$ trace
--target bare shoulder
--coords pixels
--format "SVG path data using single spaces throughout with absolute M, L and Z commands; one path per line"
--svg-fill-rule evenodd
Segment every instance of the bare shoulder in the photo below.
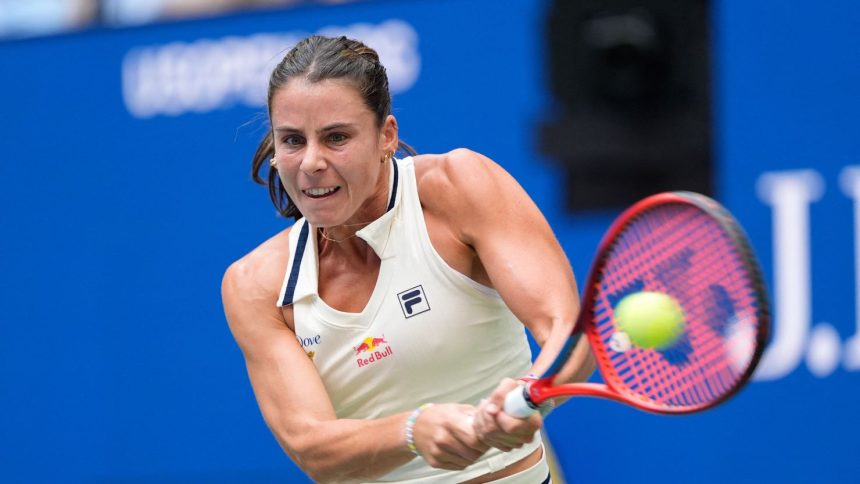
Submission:
M 476 185 L 480 185 L 487 181 L 485 177 L 489 172 L 499 168 L 497 164 L 487 157 L 477 152 L 464 148 L 458 148 L 447 153 L 420 155 L 415 157 L 416 177 L 418 181 L 419 194 L 438 194 L 443 194 Z
M 235 331 L 243 322 L 260 319 L 241 317 L 243 314 L 254 313 L 278 314 L 276 304 L 289 258 L 289 237 L 290 229 L 288 228 L 275 235 L 229 266 L 224 275 L 222 282 L 222 299 L 230 327 Z
M 477 152 L 465 148 L 461 148 L 442 154 L 420 155 L 415 158 L 416 176 L 419 194 L 424 210 L 440 214 L 447 213 L 454 216 L 461 211 L 474 209 L 476 204 L 481 205 L 486 203 L 498 187 L 499 178 L 509 178 L 508 174 L 491 159 Z
M 284 275 L 289 256 L 289 237 L 290 227 L 280 232 L 264 242 L 247 254 L 230 265 L 225 273 L 224 282 L 231 289 L 256 292 L 256 291 L 267 292 L 272 290 L 274 281 L 277 287 L 275 293 L 280 287 L 280 281 Z
M 417 156 L 415 163 L 419 195 L 424 211 L 437 215 L 458 225 L 462 223 L 473 223 L 473 217 L 484 217 L 488 211 L 492 211 L 511 186 L 516 184 L 512 177 L 500 166 L 490 158 L 474 151 L 462 148 L 443 154 Z

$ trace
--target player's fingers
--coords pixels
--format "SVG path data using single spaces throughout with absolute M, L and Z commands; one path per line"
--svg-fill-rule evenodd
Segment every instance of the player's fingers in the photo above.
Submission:
M 481 456 L 490 446 L 482 442 L 475 430 L 475 419 L 478 417 L 476 408 L 471 406 L 465 406 L 461 409 L 463 418 L 456 421 L 453 430 L 453 435 L 460 443 L 471 451 L 466 457 L 472 457 L 474 451 L 474 460 Z
M 510 378 L 504 378 L 487 399 L 489 404 L 493 405 L 490 409 L 492 413 L 496 413 L 503 407 L 505 399 L 508 393 L 519 386 L 519 382 Z
M 425 460 L 431 467 L 449 470 L 461 470 L 468 466 L 467 461 L 442 453 L 429 453 L 423 456 Z
M 469 459 L 460 455 L 463 449 L 457 449 L 458 444 L 452 436 L 440 430 L 432 436 L 432 440 L 425 445 L 421 456 L 433 467 L 451 470 L 459 470 L 465 467 L 470 463 Z
M 439 468 L 460 470 L 477 461 L 489 447 L 478 439 L 473 429 L 473 421 L 476 415 L 475 407 L 468 405 L 448 405 L 449 410 L 446 420 L 438 425 L 426 435 L 423 454 L 430 465 Z
M 487 435 L 484 442 L 493 447 L 503 450 L 509 450 L 513 448 L 517 448 L 530 439 L 531 436 L 527 435 L 513 434 L 506 433 L 501 430 Z
M 455 455 L 445 454 L 437 461 L 437 465 L 433 466 L 436 467 L 448 470 L 462 470 L 469 466 L 473 462 L 461 458 Z
M 542 419 L 539 414 L 535 414 L 523 419 L 512 417 L 503 413 L 496 415 L 496 424 L 499 428 L 501 432 L 522 439 L 523 442 L 530 442 L 537 430 L 539 430 L 542 424 Z
M 485 415 L 481 419 L 482 423 L 476 426 L 475 430 L 476 438 L 482 443 L 488 446 L 497 448 L 504 451 L 511 450 L 511 444 L 515 443 L 519 438 L 513 437 L 505 433 L 503 429 L 499 427 L 494 417 Z
M 459 470 L 464 468 L 476 461 L 483 454 L 465 445 L 452 436 L 448 435 L 437 439 L 431 447 L 429 451 L 429 455 L 424 457 L 428 462 L 435 467 L 447 469 Z
M 463 461 L 467 466 L 480 458 L 484 452 L 472 447 L 461 441 L 457 441 L 457 443 L 452 445 L 447 449 L 446 449 L 449 454 L 456 457 L 458 462 Z
M 489 446 L 500 450 L 504 452 L 508 452 L 518 447 L 511 444 L 501 439 L 488 439 L 486 442 Z
M 492 433 L 500 430 L 496 422 L 495 416 L 489 412 L 487 408 L 488 404 L 487 400 L 482 400 L 477 409 L 472 422 L 473 432 L 477 435 L 480 440 L 484 440 Z
M 479 439 L 487 445 L 506 452 L 520 447 L 533 439 L 534 431 L 540 426 L 533 428 L 533 421 L 521 423 L 519 419 L 511 417 L 498 410 L 493 402 L 489 399 L 479 404 L 474 423 L 474 429 Z M 507 422 L 507 428 L 501 426 L 499 422 Z
M 504 451 L 508 451 L 521 447 L 526 443 L 533 441 L 535 433 L 540 427 L 542 423 L 541 417 L 537 414 L 524 419 L 519 419 L 500 412 L 494 415 L 479 411 L 479 415 L 482 419 L 478 434 L 481 440 L 486 444 Z
M 479 457 L 492 446 L 482 440 L 480 436 L 472 429 L 470 423 L 470 426 L 462 431 L 455 434 L 455 437 L 465 446 L 477 453 L 475 458 Z
M 489 422 L 483 425 L 476 425 L 476 438 L 483 444 L 487 446 L 497 448 L 503 451 L 508 451 L 514 448 L 512 445 L 516 445 L 521 439 L 515 436 L 508 435 L 495 423 L 495 419 L 491 417 L 487 419 Z

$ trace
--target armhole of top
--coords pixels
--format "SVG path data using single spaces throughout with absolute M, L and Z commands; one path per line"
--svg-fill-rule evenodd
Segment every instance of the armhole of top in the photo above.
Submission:
M 421 204 L 417 182 L 417 174 L 413 160 L 408 168 L 410 179 L 408 183 L 404 180 L 404 189 L 411 184 L 411 189 L 404 191 L 404 197 L 410 197 L 414 203 L 409 204 L 411 210 L 416 210 L 417 229 L 423 251 L 428 261 L 432 260 L 438 271 L 453 283 L 460 285 L 490 299 L 501 301 L 501 296 L 496 289 L 477 282 L 449 265 L 437 250 L 433 244 L 428 231 L 423 209 Z
M 289 240 L 290 255 L 286 270 L 284 279 L 277 303 L 277 307 L 282 307 L 292 304 L 298 278 L 301 267 L 309 233 L 309 225 L 306 220 L 302 219 L 294 225 L 290 233 Z M 294 230 L 299 223 L 301 223 L 301 227 L 299 231 Z

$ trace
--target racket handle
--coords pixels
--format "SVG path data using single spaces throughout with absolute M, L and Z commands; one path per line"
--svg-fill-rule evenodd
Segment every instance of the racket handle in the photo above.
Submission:
M 504 403 L 504 412 L 509 415 L 518 418 L 526 418 L 538 411 L 538 407 L 529 398 L 527 386 L 522 386 L 510 391 L 506 396 Z

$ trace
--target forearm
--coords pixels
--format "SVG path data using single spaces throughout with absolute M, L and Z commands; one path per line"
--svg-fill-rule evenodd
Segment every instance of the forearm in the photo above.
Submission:
M 587 336 L 583 334 L 573 351 L 571 356 L 568 361 L 559 371 L 556 378 L 556 382 L 563 383 L 582 382 L 587 380 L 593 373 L 596 367 L 596 361 L 590 346 Z
M 368 420 L 341 419 L 305 422 L 300 430 L 295 428 L 288 432 L 285 428 L 271 427 L 280 444 L 293 459 L 315 482 L 357 482 L 369 480 L 384 475 L 416 457 L 405 445 L 404 426 L 408 413 L 402 413 L 380 419 Z
M 551 322 L 546 324 L 536 324 L 530 325 L 538 330 L 532 332 L 532 336 L 541 348 L 541 352 L 535 360 L 529 372 L 535 375 L 542 375 L 547 371 L 568 340 L 573 329 L 574 322 L 569 319 L 552 318 Z M 564 367 L 561 368 L 558 374 L 558 381 L 567 383 L 584 381 L 588 379 L 597 366 L 587 338 L 584 334 L 580 339 Z
M 314 480 L 320 482 L 350 482 L 373 479 L 383 475 L 414 458 L 406 445 L 404 427 L 409 413 L 403 412 L 377 419 L 338 419 L 321 382 L 305 366 L 309 361 L 303 351 L 298 362 L 290 366 L 275 360 L 262 365 L 256 361 L 249 365 L 249 372 L 260 409 L 269 427 L 285 452 Z M 297 377 L 304 383 L 300 387 L 294 383 Z
M 573 325 L 572 318 L 569 316 L 565 317 L 561 316 L 543 316 L 539 321 L 531 320 L 527 326 L 532 337 L 541 349 L 533 363 L 530 373 L 537 375 L 542 375 L 553 363 L 557 354 L 561 351 L 570 335 Z
M 278 296 L 263 289 L 278 286 L 277 279 L 261 269 L 269 267 L 268 259 L 256 257 L 235 263 L 225 274 L 222 291 L 225 310 L 231 330 L 244 355 L 249 378 L 260 409 L 267 424 L 286 453 L 316 482 L 342 482 L 370 480 L 383 475 L 414 458 L 405 443 L 404 426 L 408 416 L 406 412 L 375 420 L 338 419 L 316 368 L 296 339 L 291 311 L 277 309 L 273 303 Z

